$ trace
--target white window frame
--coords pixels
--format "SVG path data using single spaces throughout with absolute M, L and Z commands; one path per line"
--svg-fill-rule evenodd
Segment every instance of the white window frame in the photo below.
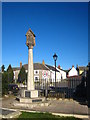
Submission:
M 39 74 L 39 70 L 34 70 L 34 74 L 38 74 Z M 36 73 L 36 72 L 37 72 L 38 73 Z

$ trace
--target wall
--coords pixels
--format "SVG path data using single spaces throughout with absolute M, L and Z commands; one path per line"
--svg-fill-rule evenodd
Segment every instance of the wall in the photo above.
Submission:
M 66 79 L 66 72 L 60 69 L 56 68 L 60 73 L 60 80 L 62 75 L 62 79 Z

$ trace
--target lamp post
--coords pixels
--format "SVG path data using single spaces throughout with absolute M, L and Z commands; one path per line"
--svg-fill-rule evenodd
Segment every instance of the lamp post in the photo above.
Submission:
M 56 62 L 58 55 L 57 57 L 56 52 L 53 56 L 53 58 L 55 62 L 55 89 L 56 87 Z

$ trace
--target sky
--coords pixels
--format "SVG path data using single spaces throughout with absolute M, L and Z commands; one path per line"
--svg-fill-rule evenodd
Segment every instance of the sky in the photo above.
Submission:
M 33 53 L 33 59 L 34 63 L 39 62 L 40 64 L 44 60 L 46 64 L 53 65 L 54 65 L 54 63 L 53 56 L 55 52 L 58 56 L 57 62 L 57 66 L 59 65 L 64 69 L 68 69 L 72 67 L 73 64 L 76 68 L 77 63 L 79 67 L 80 66 L 86 66 L 88 63 L 88 3 L 86 2 L 75 2 L 63 2 L 58 2 L 54 3 L 48 2 L 43 3 L 37 2 L 39 3 L 27 2 L 11 2 L 7 3 L 3 3 L 2 6 L 2 64 L 4 64 L 6 69 L 10 63 L 13 67 L 18 67 L 20 66 L 20 62 L 22 62 L 22 64 L 27 64 L 28 62 L 28 48 L 26 45 L 26 37 L 25 35 L 29 28 L 33 31 L 36 36 L 35 41 L 36 41 L 36 45 L 34 46 Z

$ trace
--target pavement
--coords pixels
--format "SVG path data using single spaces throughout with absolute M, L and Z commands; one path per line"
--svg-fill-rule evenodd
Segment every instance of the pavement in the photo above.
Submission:
M 16 118 L 22 113 L 18 110 L 14 110 L 13 108 L 13 110 L 6 108 L 0 108 L 0 109 L 2 112 L 0 114 L 0 119 L 5 118 L 7 119 L 12 118 Z
M 32 108 L 26 108 L 23 106 L 24 107 L 13 106 L 13 103 L 17 103 L 19 101 L 14 100 L 17 98 L 13 97 L 9 97 L 11 98 L 3 98 L 2 101 L 2 108 L 15 109 L 22 110 L 26 111 L 24 110 L 32 111 L 47 112 L 53 113 L 55 114 L 59 114 L 66 115 L 64 114 L 69 115 L 79 115 L 79 116 L 81 115 L 84 120 L 88 120 L 87 117 L 86 118 L 84 117 L 89 115 L 88 114 L 88 109 L 87 105 L 82 105 L 77 102 L 77 101 L 65 99 L 59 99 L 61 100 L 53 99 L 47 101 L 50 103 L 49 106 L 40 106 L 42 107 L 37 106 Z
M 45 112 L 43 111 L 48 112 L 60 113 L 71 114 L 76 114 L 87 115 L 88 113 L 88 107 L 84 105 L 80 105 L 79 103 L 75 101 L 65 100 L 52 100 L 51 102 L 50 100 L 50 105 L 46 107 L 47 106 L 43 107 L 39 107 L 33 108 L 33 110 L 37 110 L 41 111 Z
M 1 109 L 0 110 L 2 110 L 2 115 L 7 115 L 14 112 L 13 110 Z

